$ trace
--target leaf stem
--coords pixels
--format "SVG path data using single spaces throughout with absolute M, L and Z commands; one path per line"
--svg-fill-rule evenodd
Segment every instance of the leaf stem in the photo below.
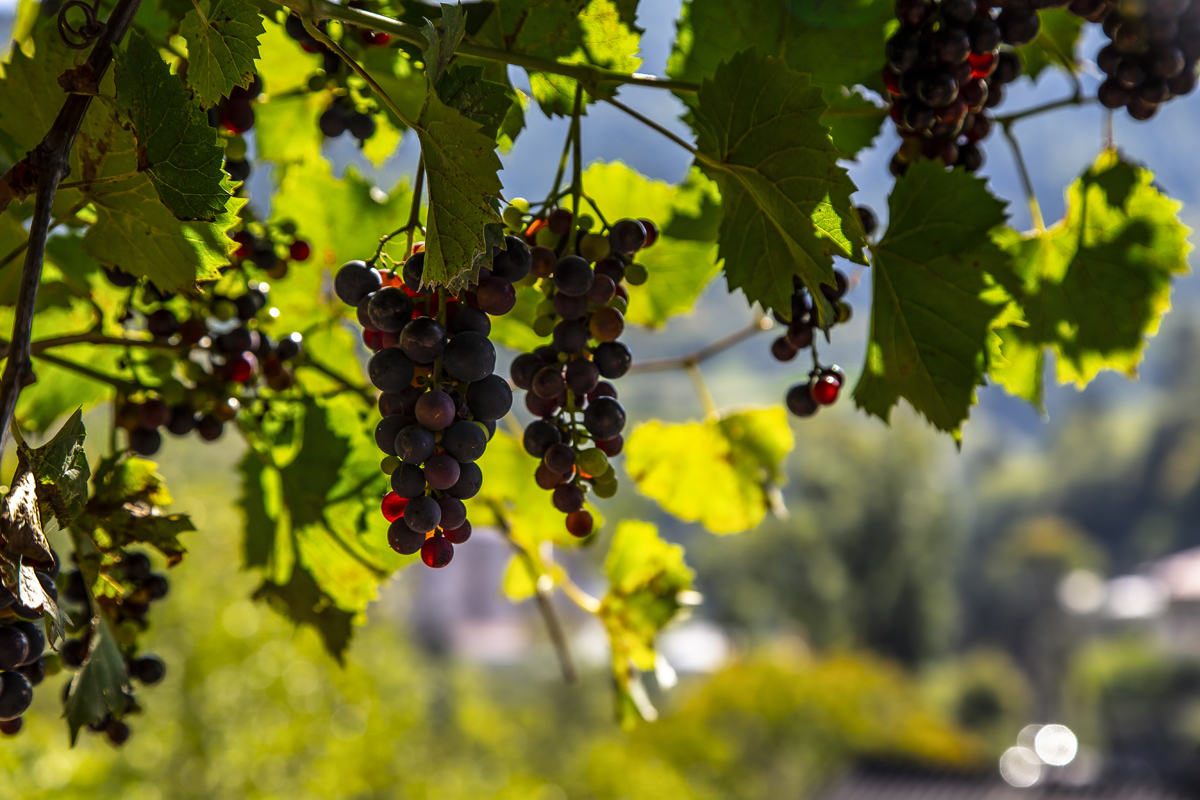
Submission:
M 571 64 L 463 41 L 454 51 L 460 55 L 519 66 L 529 70 L 563 75 L 591 85 L 610 83 L 638 85 L 685 93 L 696 93 L 699 88 L 696 83 L 636 73 L 624 73 L 583 64 Z M 381 15 L 326 0 L 274 0 L 302 16 L 320 19 L 335 19 L 354 25 L 391 34 L 397 38 L 425 49 L 429 44 L 419 28 Z
M 319 41 L 335 53 L 375 91 L 395 115 L 408 127 L 418 131 L 424 130 L 420 126 L 401 111 L 398 106 L 375 80 L 342 48 L 314 25 L 310 16 L 301 16 L 303 24 L 310 36 Z
M 89 367 L 45 353 L 40 353 L 38 358 L 49 363 L 71 371 L 99 382 L 108 384 L 128 394 L 134 393 L 143 388 L 138 384 L 100 372 Z
M 773 328 L 774 322 L 771 318 L 759 312 L 753 321 L 748 325 L 691 353 L 682 356 L 640 361 L 632 364 L 627 374 L 648 373 L 684 369 L 690 364 L 698 364 L 713 357 L 762 332 Z
M 1023 119 L 1071 106 L 1086 105 L 1096 101 L 1097 97 L 1083 96 L 1078 89 L 1072 96 L 1033 107 L 1006 115 L 995 117 L 992 122 L 1003 126 L 1007 126 Z
M 139 170 L 132 172 L 87 180 L 74 181 L 60 184 L 58 188 L 61 190 L 65 189 L 88 188 L 98 185 L 123 181 L 131 179 L 141 174 Z
M 420 198 L 423 187 L 424 171 L 423 158 L 419 158 L 417 172 L 415 177 L 414 186 L 409 218 L 405 225 L 380 238 L 378 246 L 373 256 L 367 263 L 372 266 L 379 259 L 386 244 L 402 233 L 408 233 L 404 259 L 406 260 L 411 255 L 413 236 L 413 231 L 418 227 L 420 203 Z
M 707 421 L 712 422 L 719 420 L 720 415 L 714 399 L 704 379 L 698 364 L 694 361 L 689 361 L 684 366 L 693 383 L 697 395 L 705 412 Z
M 1003 125 L 1002 129 L 1005 137 L 1009 143 L 1012 150 L 1028 205 L 1034 229 L 1039 232 L 1045 231 L 1045 225 L 1033 185 L 1020 146 L 1011 128 L 1011 122 Z

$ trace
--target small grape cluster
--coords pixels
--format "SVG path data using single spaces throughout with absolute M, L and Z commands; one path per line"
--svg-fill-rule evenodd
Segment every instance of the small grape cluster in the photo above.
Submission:
M 225 424 L 237 415 L 247 390 L 253 390 L 261 379 L 270 390 L 285 391 L 295 382 L 290 362 L 300 354 L 301 337 L 296 332 L 278 342 L 257 329 L 263 317 L 269 317 L 274 309 L 268 309 L 268 284 L 248 280 L 240 286 L 242 293 L 232 296 L 211 291 L 187 303 L 185 317 L 176 312 L 185 308 L 172 294 L 160 292 L 149 282 L 144 287 L 140 309 L 146 330 L 169 351 L 151 357 L 146 365 L 160 375 L 168 375 L 157 387 L 138 392 L 139 397 L 126 396 L 118 399 L 115 425 L 127 431 L 130 449 L 143 456 L 154 455 L 162 445 L 161 427 L 179 437 L 195 431 L 206 442 L 221 438 Z M 118 286 L 134 286 L 138 279 L 116 269 L 108 269 L 109 279 Z M 173 377 L 178 362 L 180 378 Z M 126 319 L 137 319 L 131 310 Z
M 391 491 L 382 499 L 382 513 L 389 523 L 388 544 L 401 555 L 419 553 L 427 567 L 442 568 L 452 560 L 455 546 L 467 542 L 472 530 L 463 501 L 478 494 L 484 477 L 476 461 L 483 455 L 500 419 L 512 408 L 512 388 L 495 372 L 496 349 L 489 339 L 492 317 L 509 313 L 517 300 L 513 283 L 524 279 L 530 271 L 530 251 L 519 238 L 508 236 L 503 249 L 495 248 L 490 268 L 481 267 L 476 281 L 458 296 L 427 287 L 424 278 L 425 250 L 419 249 L 405 261 L 401 273 L 389 272 L 386 277 L 365 261 L 345 263 L 335 278 L 335 292 L 342 301 L 356 308 L 366 346 L 374 352 L 366 368 L 372 384 L 382 392 L 378 402 L 382 417 L 375 430 L 376 445 L 385 453 L 381 469 L 390 476 Z
M 23 714 L 32 703 L 33 689 L 44 680 L 49 665 L 45 656 L 46 639 L 41 620 L 44 615 L 41 610 L 23 606 L 12 592 L 0 584 L 0 733 L 13 736 L 21 730 Z M 56 601 L 58 594 L 55 582 L 59 572 L 58 556 L 52 550 L 53 562 L 34 562 L 35 573 L 44 591 Z
M 235 86 L 228 96 L 207 112 L 210 126 L 227 132 L 229 137 L 226 143 L 224 169 L 234 181 L 244 181 L 248 179 L 252 168 L 246 157 L 247 148 L 243 135 L 253 127 L 255 120 L 255 114 L 253 104 L 263 92 L 263 82 L 256 73 L 248 87 Z
M 1074 0 L 1070 5 L 1071 11 L 1094 22 L 1101 22 L 1105 33 L 1111 41 L 1098 52 L 1096 63 L 1107 77 L 1098 90 L 1098 100 L 1106 107 L 1112 109 L 1126 108 L 1130 116 L 1137 120 L 1148 120 L 1155 115 L 1162 104 L 1177 96 L 1190 94 L 1197 85 L 1197 66 L 1200 61 L 1200 3 L 1195 0 L 1150 0 L 1138 3 L 1119 3 L 1114 0 Z
M 960 166 L 970 173 L 982 167 L 983 154 L 978 145 L 990 132 L 992 124 L 986 109 L 994 108 L 1003 100 L 1003 86 L 1019 78 L 1023 68 L 1018 54 L 1001 46 L 1017 47 L 1035 39 L 1040 29 L 1039 8 L 1067 5 L 1061 0 L 1008 0 L 1002 3 L 979 0 L 897 0 L 895 10 L 902 27 L 886 42 L 886 63 L 882 76 L 892 100 L 891 116 L 904 140 L 889 167 L 897 178 L 905 173 L 909 165 L 920 158 L 939 159 L 948 167 Z
M 260 235 L 255 234 L 248 225 L 243 225 L 242 229 L 231 237 L 239 245 L 234 255 L 241 264 L 248 260 L 265 272 L 268 277 L 278 280 L 287 276 L 290 262 L 305 262 L 312 255 L 312 249 L 310 243 L 296 235 L 296 225 L 289 221 L 278 224 L 256 225 Z M 279 252 L 287 252 L 287 257 L 281 256 Z
M 376 124 L 373 114 L 380 109 L 370 99 L 357 104 L 340 77 L 343 71 L 342 59 L 309 34 L 299 17 L 293 14 L 285 20 L 285 32 L 308 52 L 322 55 L 324 69 L 310 79 L 309 90 L 320 91 L 328 87 L 332 80 L 335 85 L 335 97 L 319 118 L 318 125 L 323 135 L 329 138 L 337 138 L 348 130 L 361 146 L 376 133 Z M 365 47 L 385 47 L 391 43 L 390 34 L 358 28 L 360 40 Z M 323 33 L 327 27 L 324 20 L 316 24 Z M 351 2 L 350 7 L 362 8 L 362 4 Z
M 815 346 L 815 335 L 818 329 L 816 313 L 811 296 L 798 278 L 794 278 L 794 291 L 791 301 L 791 320 L 785 320 L 776 312 L 776 319 L 787 326 L 786 333 L 774 340 L 771 346 L 772 356 L 778 361 L 789 362 L 795 359 L 801 350 L 811 349 L 814 367 L 808 374 L 808 381 L 794 385 L 787 391 L 785 401 L 790 412 L 799 417 L 811 417 L 821 407 L 835 403 L 846 380 L 845 372 L 836 365 L 825 367 L 820 365 Z M 835 286 L 821 285 L 822 294 L 834 306 L 835 324 L 844 324 L 852 318 L 852 308 L 843 298 L 849 286 L 849 279 L 841 270 L 834 270 Z M 877 228 L 877 222 L 873 212 L 864 205 L 854 209 L 860 218 L 865 235 L 871 236 Z
M 127 552 L 107 577 L 110 582 L 119 582 L 124 591 L 121 597 L 98 596 L 96 600 L 114 627 L 132 623 L 135 629 L 144 630 L 147 626 L 146 618 L 152 603 L 166 597 L 170 584 L 165 575 L 154 573 L 150 559 L 141 552 Z M 60 647 L 59 656 L 63 667 L 79 669 L 88 657 L 91 629 L 86 623 L 95 615 L 82 572 L 76 569 L 66 573 L 62 597 L 64 601 L 79 608 L 79 613 L 74 615 L 84 622 L 78 636 L 67 638 Z M 155 655 L 136 655 L 136 644 L 121 648 L 128 675 L 146 685 L 158 684 L 164 677 L 166 670 L 163 660 Z M 92 733 L 102 733 L 114 745 L 120 746 L 128 740 L 131 732 L 127 723 L 110 715 L 87 726 Z M 133 695 L 127 692 L 125 717 L 140 710 Z M 64 689 L 64 704 L 69 682 Z
M 638 285 L 648 280 L 645 266 L 633 260 L 637 252 L 656 243 L 659 228 L 650 220 L 622 219 L 594 234 L 592 218 L 581 215 L 577 221 L 567 209 L 555 208 L 525 227 L 528 204 L 515 199 L 505 211 L 504 220 L 511 229 L 522 230 L 537 243 L 531 251 L 532 271 L 545 298 L 537 307 L 533 330 L 540 335 L 551 335 L 551 343 L 515 358 L 510 368 L 514 385 L 526 391 L 526 407 L 537 419 L 526 427 L 522 441 L 527 452 L 541 461 L 534 476 L 539 487 L 552 492 L 553 506 L 566 515 L 566 529 L 580 539 L 593 533 L 594 520 L 583 504 L 588 490 L 601 498 L 613 497 L 618 487 L 615 472 L 608 460 L 622 452 L 626 413 L 610 380 L 624 376 L 632 364 L 632 352 L 620 340 L 629 296 L 624 284 Z

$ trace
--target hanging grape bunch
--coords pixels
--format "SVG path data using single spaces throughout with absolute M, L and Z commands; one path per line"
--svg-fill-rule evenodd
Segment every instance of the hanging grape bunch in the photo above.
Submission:
M 815 343 L 815 336 L 818 331 L 816 313 L 810 295 L 798 278 L 794 278 L 794 292 L 792 297 L 791 320 L 787 321 L 775 314 L 779 322 L 788 326 L 785 334 L 777 338 L 771 345 L 772 357 L 781 362 L 792 362 L 802 350 L 808 349 L 812 351 L 813 367 L 806 382 L 793 385 L 786 393 L 785 402 L 789 410 L 798 417 L 810 417 L 823 406 L 834 404 L 846 380 L 845 372 L 836 365 L 825 367 L 820 364 Z M 852 308 L 843 298 L 849 287 L 849 280 L 841 270 L 834 270 L 836 286 L 821 285 L 822 293 L 833 306 L 835 317 L 834 325 L 847 323 L 852 317 Z M 865 235 L 870 237 L 877 228 L 877 222 L 873 212 L 864 205 L 855 209 L 860 219 Z
M 268 307 L 269 286 L 248 276 L 245 270 L 252 263 L 265 262 L 264 252 L 277 259 L 270 239 L 257 239 L 245 229 L 237 235 L 242 269 L 230 269 L 222 278 L 203 287 L 198 298 L 186 298 L 162 292 L 147 281 L 138 293 L 138 280 L 115 268 L 106 271 L 111 283 L 132 289 L 125 316 L 127 325 L 144 319 L 145 329 L 165 348 L 126 356 L 125 364 L 138 375 L 144 371 L 162 378 L 155 384 L 139 385 L 137 392 L 118 397 L 115 425 L 127 431 L 130 449 L 141 455 L 154 455 L 162 445 L 161 427 L 179 437 L 195 431 L 204 441 L 216 441 L 247 400 L 255 398 L 263 385 L 273 391 L 283 391 L 292 386 L 295 377 L 289 364 L 300 352 L 301 337 L 296 332 L 277 342 L 258 328 L 279 311 Z M 292 255 L 307 258 L 311 249 L 305 241 L 294 239 L 288 247 Z M 265 240 L 270 251 L 258 247 Z
M 95 601 L 101 606 L 105 616 L 115 626 L 127 626 L 133 631 L 144 631 L 147 626 L 146 619 L 152 603 L 165 597 L 170 587 L 166 576 L 153 572 L 150 559 L 141 552 L 126 552 L 114 567 L 106 571 L 106 582 L 120 585 L 124 592 L 118 597 L 98 595 Z M 62 598 L 65 605 L 74 606 L 71 617 L 81 621 L 79 636 L 67 638 L 60 647 L 59 657 L 63 668 L 80 669 L 88 655 L 91 633 L 88 623 L 95 615 L 82 572 L 77 569 L 65 573 Z M 127 674 L 144 685 L 158 684 L 165 675 L 165 663 L 156 655 L 137 655 L 136 636 L 130 636 L 121 650 Z M 131 731 L 124 719 L 117 719 L 110 715 L 86 728 L 93 733 L 103 733 L 110 743 L 119 746 L 129 739 Z M 127 693 L 124 717 L 140 711 L 134 695 Z M 64 686 L 64 705 L 70 685 L 69 680 Z
M 492 317 L 509 313 L 517 300 L 513 283 L 524 278 L 530 271 L 530 251 L 519 238 L 508 236 L 505 249 L 495 248 L 491 268 L 481 267 L 476 282 L 458 297 L 423 285 L 425 252 L 421 248 L 406 260 L 401 273 L 384 276 L 366 261 L 351 261 L 343 266 L 335 278 L 335 291 L 341 300 L 356 308 L 366 346 L 374 352 L 368 364 L 369 380 L 380 390 L 379 407 L 382 417 L 375 430 L 376 445 L 385 453 L 381 469 L 390 476 L 391 490 L 382 500 L 382 513 L 389 522 L 388 543 L 399 554 L 420 553 L 423 562 L 434 569 L 446 566 L 454 555 L 454 546 L 466 543 L 472 533 L 463 501 L 477 495 L 484 477 L 477 464 L 500 419 L 511 409 L 512 391 L 505 379 L 493 373 L 497 353 L 489 338 Z
M 308 87 L 310 91 L 331 90 L 333 99 L 319 118 L 318 125 L 323 135 L 329 138 L 338 138 L 348 130 L 361 146 L 377 132 L 374 114 L 380 110 L 375 101 L 360 94 L 346 80 L 348 76 L 339 56 L 309 34 L 298 15 L 290 14 L 285 21 L 285 32 L 307 51 L 322 56 L 322 68 L 310 77 Z M 344 36 L 340 44 L 356 57 L 361 49 L 387 46 L 392 40 L 389 34 L 346 26 L 350 30 L 358 30 L 358 36 Z M 328 33 L 326 23 L 322 21 L 316 25 L 323 33 Z M 350 7 L 361 8 L 364 4 L 351 2 Z
M 983 165 L 983 155 L 978 145 L 990 132 L 991 120 L 987 112 L 1003 100 L 1003 86 L 1017 79 L 1023 73 L 1020 58 L 1009 47 L 1024 45 L 1036 38 L 1041 25 L 1036 9 L 1067 5 L 1056 0 L 1028 2 L 1013 0 L 1004 4 L 971 0 L 896 0 L 896 15 L 902 26 L 887 42 L 883 79 L 892 99 L 891 117 L 904 140 L 890 165 L 897 178 L 905 173 L 909 164 L 920 158 L 939 159 L 949 167 L 961 166 L 971 173 Z
M 224 156 L 224 169 L 234 181 L 246 181 L 251 173 L 250 162 L 246 159 L 247 147 L 243 134 L 250 130 L 255 120 L 253 104 L 263 92 L 263 84 L 261 78 L 255 73 L 249 87 L 236 86 L 222 102 L 208 110 L 208 119 L 211 126 L 227 134 Z
M 1200 4 L 1194 0 L 1150 0 L 1140 3 L 1119 3 L 1102 0 L 1076 0 L 1070 4 L 1071 11 L 1092 21 L 1102 23 L 1104 32 L 1111 41 L 1098 52 L 1097 64 L 1108 77 L 1098 89 L 1098 99 L 1106 107 L 1112 109 L 1126 108 L 1131 117 L 1138 120 L 1147 120 L 1154 116 L 1162 104 L 1175 97 L 1191 93 L 1197 85 L 1197 65 L 1200 60 Z
M 42 621 L 43 611 L 23 606 L 7 588 L 0 584 L 0 733 L 14 735 L 21 731 L 23 714 L 32 703 L 33 689 L 42 682 L 47 673 L 47 660 L 44 655 L 47 644 Z M 58 595 L 55 581 L 59 572 L 58 554 L 52 551 L 53 562 L 34 562 L 35 573 L 45 592 L 54 600 Z
M 595 221 L 582 214 L 577 221 L 569 210 L 558 208 L 532 221 L 526 232 L 538 243 L 532 250 L 532 273 L 545 297 L 536 310 L 535 333 L 552 336 L 552 343 L 514 359 L 510 374 L 516 387 L 526 390 L 526 407 L 537 419 L 524 430 L 523 444 L 528 453 L 541 460 L 535 475 L 538 486 L 552 492 L 553 506 L 566 515 L 566 529 L 577 538 L 592 534 L 593 518 L 583 507 L 588 491 L 601 498 L 613 497 L 618 486 L 610 460 L 622 451 L 626 414 L 610 381 L 627 373 L 633 358 L 628 346 L 620 342 L 629 295 L 623 284 L 640 285 L 648 279 L 645 267 L 633 260 L 635 253 L 657 241 L 658 229 L 650 220 L 622 219 L 596 233 L 590 232 Z M 528 204 L 514 200 L 504 214 L 508 227 L 521 230 Z

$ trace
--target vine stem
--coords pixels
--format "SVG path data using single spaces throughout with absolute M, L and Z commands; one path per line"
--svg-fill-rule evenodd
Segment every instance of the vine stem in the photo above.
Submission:
M 1046 230 L 1044 221 L 1032 182 L 1019 144 L 1011 128 L 1011 123 L 1002 125 L 1003 134 L 1009 143 L 1012 150 L 1031 216 L 1033 226 L 1036 231 L 1042 232 Z
M 395 115 L 407 126 L 417 131 L 423 131 L 422 127 L 402 112 L 398 106 L 374 79 L 368 74 L 364 68 L 360 65 L 334 41 L 316 27 L 309 16 L 303 16 L 302 20 L 304 27 L 311 37 L 319 41 L 335 53 L 375 91 Z
M 704 379 L 701 371 L 697 363 L 689 360 L 684 367 L 692 381 L 698 397 L 705 412 L 707 421 L 714 422 L 720 419 L 720 414 L 713 397 Z
M 617 108 L 668 138 L 692 154 L 697 160 L 713 166 L 723 166 L 717 164 L 710 158 L 697 150 L 696 147 L 669 130 L 628 106 L 612 98 L 593 94 L 599 99 Z
M 420 203 L 420 199 L 423 188 L 424 170 L 423 157 L 419 157 L 417 170 L 415 178 L 409 218 L 405 225 L 380 238 L 378 246 L 373 256 L 367 263 L 373 266 L 380 257 L 385 246 L 394 238 L 402 233 L 407 233 L 407 240 L 405 252 L 405 261 L 411 254 L 413 239 L 413 231 L 418 227 Z
M 58 186 L 58 189 L 88 188 L 99 185 L 118 182 L 134 178 L 141 174 L 138 170 L 122 174 L 92 179 L 63 183 Z
M 49 363 L 99 382 L 113 386 L 127 394 L 131 394 L 140 390 L 142 386 L 136 383 L 102 373 L 89 367 L 45 353 L 41 353 L 37 357 Z
M 143 340 L 109 336 L 92 333 L 71 334 L 34 341 L 30 345 L 30 354 L 40 354 L 47 350 L 52 348 L 76 344 L 115 345 L 129 347 L 143 347 L 157 349 L 174 350 L 177 346 L 154 340 Z M 9 348 L 7 344 L 0 344 L 0 359 L 6 358 Z
M 581 119 L 583 88 L 582 83 L 577 83 L 573 110 L 571 131 L 573 136 L 572 171 L 572 220 L 578 220 L 579 214 L 580 199 L 582 194 L 582 174 Z
M 624 73 L 583 64 L 570 64 L 462 41 L 454 51 L 461 55 L 518 66 L 531 70 L 567 76 L 583 83 L 594 85 L 607 83 L 639 85 L 685 93 L 696 93 L 700 86 L 691 82 L 636 73 Z M 301 16 L 319 19 L 334 19 L 364 28 L 388 33 L 399 39 L 416 45 L 424 50 L 429 43 L 417 27 L 377 14 L 326 0 L 274 0 L 279 4 L 291 9 Z
M 1083 96 L 1079 90 L 1072 96 L 994 118 L 994 122 L 1003 126 L 1008 126 L 1015 122 L 1065 107 L 1085 105 L 1097 101 L 1097 97 Z
M 43 269 L 44 255 L 56 192 L 62 179 L 69 171 L 69 155 L 92 99 L 89 94 L 71 94 L 66 99 L 53 124 L 41 142 L 27 157 L 27 163 L 37 176 L 37 194 L 17 300 L 8 358 L 0 382 L 0 456 L 4 450 L 10 437 L 10 427 L 21 390 L 31 377 L 30 349 L 36 297 Z M 120 41 L 138 9 L 141 0 L 118 0 L 85 63 L 88 74 L 98 86 L 113 58 L 113 45 Z
M 750 324 L 693 352 L 682 356 L 640 361 L 632 364 L 627 374 L 648 373 L 684 369 L 690 364 L 698 364 L 713 357 L 762 332 L 774 328 L 774 320 L 760 312 Z

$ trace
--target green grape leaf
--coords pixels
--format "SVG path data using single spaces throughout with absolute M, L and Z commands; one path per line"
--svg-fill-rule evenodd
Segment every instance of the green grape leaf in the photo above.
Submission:
M 1065 8 L 1039 11 L 1040 25 L 1038 36 L 1030 43 L 1017 49 L 1024 65 L 1024 74 L 1036 81 L 1046 68 L 1056 66 L 1072 74 L 1080 71 L 1075 59 L 1075 52 L 1085 20 Z
M 737 533 L 757 526 L 772 505 L 773 490 L 786 478 L 779 464 L 795 444 L 782 406 L 734 413 L 716 421 L 673 424 L 652 421 L 637 428 L 626 442 L 626 469 L 641 491 L 656 500 L 668 512 L 686 521 L 698 521 L 716 534 Z
M 138 169 L 147 174 L 163 203 L 180 220 L 213 222 L 224 213 L 232 195 L 222 168 L 223 152 L 200 104 L 191 98 L 177 76 L 173 75 L 149 39 L 134 30 L 123 49 L 116 51 L 114 73 L 119 107 L 131 120 L 138 144 Z
M 32 36 L 36 57 L 29 56 L 22 48 L 13 48 L 0 83 L 0 151 L 11 164 L 19 161 L 38 144 L 53 123 L 68 96 L 58 81 L 59 76 L 86 58 L 87 51 L 71 50 L 60 40 L 54 25 L 37 25 Z
M 453 65 L 437 83 L 437 94 L 445 104 L 481 126 L 481 132 L 492 139 L 497 139 L 514 102 L 507 85 L 483 79 L 484 70 L 480 67 Z
M 443 103 L 434 92 L 430 92 L 418 121 L 421 127 L 418 131 L 427 178 L 429 205 L 427 213 L 424 279 L 427 285 L 446 286 L 454 293 L 477 278 L 478 266 L 473 263 L 475 252 L 490 252 L 485 239 L 485 226 L 502 221 L 489 199 L 500 195 L 502 185 L 497 174 L 501 167 L 493 139 L 484 135 L 477 124 Z
M 1042 374 L 1047 349 L 1057 356 L 1057 379 L 1083 388 L 1102 370 L 1111 369 L 1135 376 L 1148 338 L 1156 333 L 1162 317 L 1170 307 L 1171 278 L 1188 272 L 1189 230 L 1178 218 L 1182 204 L 1166 196 L 1154 185 L 1152 172 L 1123 160 L 1115 150 L 1103 151 L 1090 168 L 1066 190 L 1066 216 L 1048 230 L 1024 235 L 1005 229 L 996 234 L 996 240 L 1012 257 L 1011 268 L 993 273 L 1022 314 L 1001 331 L 1000 362 L 990 373 L 1010 391 L 1040 406 L 1043 398 Z
M 120 718 L 126 709 L 125 691 L 130 687 L 124 658 L 108 622 L 102 613 L 93 618 L 86 659 L 70 682 L 65 707 L 65 714 L 70 729 L 71 743 L 75 744 L 79 730 L 86 725 L 100 722 L 110 715 Z
M 187 43 L 188 55 L 187 81 L 203 107 L 213 106 L 230 93 L 235 86 L 248 87 L 252 82 L 259 53 L 258 37 L 265 32 L 257 4 L 244 0 L 199 0 L 183 19 L 179 31 Z
M 255 110 L 256 118 L 255 133 L 258 158 L 282 165 L 301 162 L 317 162 L 320 158 L 320 151 L 324 138 L 318 126 L 318 119 L 328 106 L 330 99 L 327 91 L 271 97 L 265 102 L 258 103 Z
M 386 477 L 378 470 L 378 454 L 360 401 L 344 395 L 322 405 L 310 399 L 301 404 L 279 404 L 260 429 L 247 432 L 253 448 L 241 463 L 242 494 L 238 501 L 246 520 L 245 565 L 262 569 L 265 579 L 257 594 L 296 622 L 315 626 L 329 652 L 341 662 L 350 637 L 350 623 L 376 595 L 378 583 L 399 566 L 413 559 L 399 557 L 386 546 L 386 524 L 378 513 L 378 502 L 385 492 Z
M 620 7 L 609 0 L 501 0 L 481 33 L 495 45 L 511 51 L 574 64 L 584 64 L 631 73 L 642 63 L 637 56 L 640 45 L 640 32 L 628 23 L 629 6 Z M 530 85 L 533 96 L 547 116 L 568 115 L 573 111 L 577 82 L 565 76 L 530 70 Z M 585 92 L 584 101 L 591 92 L 611 92 L 613 88 L 602 85 Z
M 465 33 L 465 20 L 461 6 L 441 3 L 440 26 L 427 19 L 422 31 L 428 43 L 424 53 L 427 77 L 431 86 L 436 86 L 450 62 Z
M 888 230 L 873 252 L 873 301 L 870 334 L 865 364 L 853 397 L 860 408 L 887 421 L 897 401 L 903 396 L 936 427 L 957 437 L 975 399 L 975 387 L 983 383 L 989 330 L 1002 308 L 984 299 L 988 275 L 1004 268 L 1009 258 L 989 240 L 988 232 L 1005 222 L 1005 204 L 989 193 L 985 180 L 958 170 L 948 171 L 933 161 L 915 163 L 897 183 L 889 199 L 890 219 Z
M 548 502 L 546 492 L 538 487 L 534 477 L 539 461 L 527 454 L 520 440 L 499 429 L 489 443 L 484 454 L 477 462 L 485 477 L 480 493 L 466 502 L 468 517 L 475 526 L 496 525 L 527 553 L 537 554 L 540 542 L 549 541 L 558 546 L 578 546 L 579 541 L 566 530 L 565 516 Z M 598 510 L 589 504 L 585 507 L 593 516 L 595 530 L 599 531 L 604 521 Z
M 663 235 L 677 239 L 708 242 L 714 242 L 718 239 L 721 216 L 721 197 L 716 183 L 708 178 L 699 167 L 692 166 L 685 181 L 678 188 L 673 201 L 672 215 L 661 227 Z
M 232 198 L 224 211 L 212 223 L 179 221 L 161 202 L 149 177 L 140 176 L 130 180 L 95 187 L 91 196 L 96 210 L 96 221 L 88 230 L 83 239 L 83 250 L 105 266 L 116 266 L 131 274 L 151 280 L 159 288 L 167 291 L 188 288 L 196 282 L 219 277 L 218 268 L 229 264 L 237 245 L 227 235 L 239 223 L 238 212 L 246 202 L 244 198 Z M 222 185 L 230 192 L 232 185 L 226 180 Z
M 861 261 L 863 233 L 849 196 L 857 189 L 838 161 L 839 155 L 820 119 L 826 108 L 820 88 L 811 84 L 807 76 L 789 70 L 781 61 L 749 50 L 735 56 L 701 86 L 695 115 L 698 132 L 698 165 L 718 184 L 723 202 L 719 251 L 730 290 L 741 288 L 750 302 L 757 302 L 790 319 L 795 276 L 800 278 L 816 299 L 820 297 L 819 314 L 824 325 L 832 321 L 832 307 L 824 300 L 819 286 L 835 284 L 831 260 L 834 254 Z
M 82 422 L 82 412 L 78 409 L 61 427 L 52 439 L 43 446 L 30 450 L 22 446 L 19 451 L 37 480 L 39 501 L 48 505 L 52 509 L 61 529 L 65 529 L 80 512 L 87 501 L 90 470 L 83 447 L 86 431 Z
M 720 64 L 731 60 L 738 53 L 752 47 L 781 58 L 790 69 L 810 75 L 812 83 L 821 87 L 828 109 L 821 122 L 831 128 L 833 140 L 845 157 L 852 158 L 878 134 L 886 114 L 852 93 L 857 84 L 882 93 L 884 89 L 880 76 L 880 58 L 889 24 L 894 23 L 894 4 L 885 1 L 865 2 L 776 3 L 766 0 L 690 0 L 683 5 L 678 31 L 667 71 L 671 77 L 698 83 L 715 75 Z M 695 107 L 695 96 L 681 95 L 681 99 Z
M 618 718 L 627 727 L 636 720 L 635 714 L 653 720 L 653 710 L 644 698 L 632 696 L 641 690 L 634 682 L 637 670 L 645 672 L 655 669 L 656 659 L 654 641 L 659 631 L 673 619 L 683 605 L 683 594 L 691 589 L 693 574 L 684 562 L 683 548 L 660 539 L 656 526 L 646 522 L 627 520 L 618 525 L 604 566 L 611 588 L 602 600 L 598 614 L 609 634 L 612 651 L 613 670 L 618 693 L 617 702 Z
M 256 66 L 257 72 L 269 97 L 274 100 L 280 95 L 306 87 L 313 72 L 312 56 L 305 52 L 300 43 L 288 36 L 283 24 L 275 23 L 272 16 L 272 24 L 266 24 L 258 40 L 259 55 Z M 261 102 L 256 108 L 256 137 L 261 135 L 261 123 L 258 117 Z
M 195 527 L 187 514 L 164 514 L 160 508 L 171 504 L 172 498 L 154 462 L 131 456 L 117 454 L 103 461 L 97 470 L 93 484 L 93 496 L 87 503 L 85 513 L 78 520 L 78 527 L 87 532 L 99 549 L 108 552 L 139 543 L 151 545 L 163 555 L 171 566 L 180 562 L 187 550 L 178 538 L 182 533 L 195 532 Z
M 644 285 L 629 287 L 628 321 L 654 327 L 662 325 L 672 315 L 688 312 L 720 270 L 716 257 L 716 246 L 707 242 L 682 241 L 663 234 L 655 244 L 638 252 L 635 259 L 646 266 L 650 277 Z M 583 174 L 583 183 L 589 195 L 611 221 L 624 217 L 653 220 L 662 228 L 669 228 L 679 207 L 700 213 L 700 197 L 694 196 L 680 197 L 682 188 L 647 178 L 621 162 L 595 162 Z M 705 188 L 697 191 L 707 191 L 706 199 L 716 194 L 715 185 L 702 175 L 693 179 L 694 184 L 704 180 Z

